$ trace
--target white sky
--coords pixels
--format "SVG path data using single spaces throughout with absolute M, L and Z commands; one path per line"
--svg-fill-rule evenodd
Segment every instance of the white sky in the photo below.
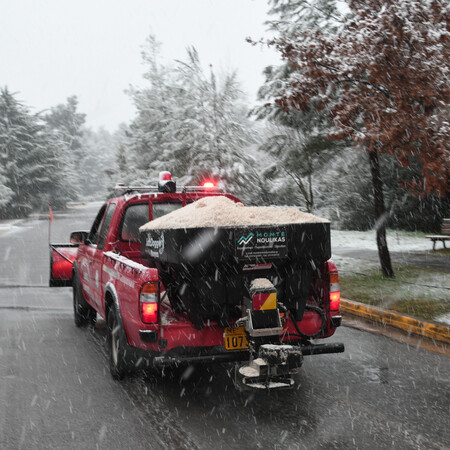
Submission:
M 268 8 L 267 0 L 33 0 L 0 0 L 0 86 L 17 93 L 17 98 L 36 112 L 65 102 L 68 96 L 77 95 L 79 99 L 79 111 L 87 114 L 87 125 L 96 128 L 103 125 L 112 132 L 120 122 L 127 122 L 133 117 L 134 109 L 130 99 L 124 92 L 130 84 L 144 86 L 141 50 L 148 35 L 152 32 L 162 44 L 162 56 L 168 61 L 185 58 L 187 45 L 195 46 L 206 69 L 211 63 L 216 73 L 227 70 L 237 69 L 243 88 L 251 102 L 255 101 L 257 89 L 263 82 L 262 70 L 266 65 L 279 63 L 280 59 L 274 50 L 249 45 L 244 39 L 249 36 L 256 40 L 267 35 L 265 22 Z

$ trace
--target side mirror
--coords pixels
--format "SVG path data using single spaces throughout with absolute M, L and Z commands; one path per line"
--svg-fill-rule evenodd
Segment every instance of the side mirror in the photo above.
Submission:
M 87 238 L 89 233 L 88 231 L 75 231 L 70 234 L 70 242 L 74 244 L 82 244 L 86 243 Z

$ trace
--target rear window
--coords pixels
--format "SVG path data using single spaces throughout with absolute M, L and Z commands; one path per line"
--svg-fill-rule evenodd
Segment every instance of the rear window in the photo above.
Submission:
M 143 204 L 133 204 L 127 207 L 124 214 L 121 226 L 120 235 L 120 239 L 123 241 L 139 241 L 139 228 L 146 223 L 149 222 L 149 207 L 147 203 Z M 156 219 L 165 215 L 182 207 L 182 202 L 152 202 L 152 218 Z
M 182 207 L 182 203 L 180 202 L 154 202 L 152 208 L 152 218 L 153 220 L 163 216 L 176 210 Z
M 149 221 L 149 211 L 148 202 L 143 204 L 134 204 L 127 207 L 124 214 L 121 227 L 120 235 L 120 239 L 124 241 L 139 241 L 139 227 L 140 227 Z

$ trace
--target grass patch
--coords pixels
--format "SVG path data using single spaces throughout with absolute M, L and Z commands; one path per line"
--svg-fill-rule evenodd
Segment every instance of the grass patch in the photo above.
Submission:
M 439 249 L 434 250 L 430 249 L 431 250 L 415 251 L 412 253 L 416 254 L 424 254 L 432 256 L 438 255 L 439 256 L 450 257 L 450 248 L 441 248 Z
M 379 269 L 370 269 L 360 273 L 351 272 L 342 272 L 340 276 L 341 292 L 342 297 L 363 303 L 382 307 L 424 319 L 429 320 L 450 312 L 450 286 L 448 282 L 448 273 L 439 272 L 407 266 L 398 266 L 394 268 L 396 279 L 389 279 L 384 277 Z
M 412 316 L 422 318 L 427 320 L 431 320 L 437 317 L 445 314 L 450 313 L 450 302 L 423 300 L 404 300 L 398 302 L 389 309 L 391 309 L 400 313 L 404 313 Z
M 442 249 L 431 250 L 430 254 L 436 254 L 446 256 L 450 256 L 450 248 L 440 248 Z

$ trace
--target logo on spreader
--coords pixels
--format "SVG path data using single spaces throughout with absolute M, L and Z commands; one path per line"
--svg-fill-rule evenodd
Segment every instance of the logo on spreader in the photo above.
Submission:
M 238 245 L 246 245 L 251 241 L 254 236 L 255 235 L 251 232 L 248 236 L 242 236 L 238 239 L 237 244 Z

